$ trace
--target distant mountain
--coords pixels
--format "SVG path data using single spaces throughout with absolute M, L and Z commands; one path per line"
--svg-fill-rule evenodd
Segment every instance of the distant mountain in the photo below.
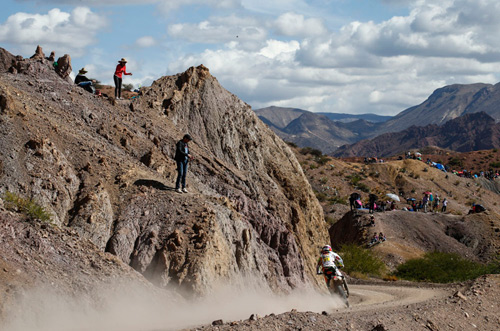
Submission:
M 302 147 L 306 146 L 318 149 L 327 154 L 331 153 L 336 150 L 339 146 L 357 141 L 357 135 L 350 130 L 340 126 L 335 122 L 322 115 L 306 112 L 291 122 L 277 134 L 287 141 L 291 141 Z
M 260 119 L 269 126 L 281 129 L 285 128 L 291 122 L 296 119 L 304 113 L 308 113 L 308 111 L 296 108 L 287 108 L 271 106 L 272 107 L 268 107 L 254 110 Z
M 458 84 L 446 86 L 435 90 L 429 98 L 421 104 L 407 109 L 403 111 L 388 121 L 384 123 L 373 132 L 374 136 L 382 133 L 391 132 L 396 132 L 414 126 L 425 126 L 429 124 L 436 124 L 441 125 L 448 121 L 459 117 L 463 115 L 483 111 L 497 121 L 500 121 L 500 84 L 495 85 L 478 83 L 479 84 L 460 85 Z
M 331 120 L 336 121 L 347 123 L 359 120 L 363 120 L 369 122 L 378 123 L 385 122 L 393 118 L 393 116 L 383 116 L 369 113 L 363 114 L 353 114 L 337 113 L 333 113 L 321 112 L 316 114 L 323 115 L 327 117 Z
M 281 137 L 296 144 L 301 147 L 307 146 L 319 149 L 328 154 L 334 152 L 340 143 L 351 144 L 364 139 L 370 139 L 388 133 L 392 133 L 411 128 L 406 134 L 411 134 L 421 140 L 426 141 L 422 135 L 426 134 L 433 135 L 439 126 L 465 115 L 483 112 L 496 122 L 500 121 L 500 83 L 494 85 L 478 83 L 465 85 L 456 84 L 443 87 L 436 90 L 421 104 L 407 109 L 393 117 L 370 114 L 356 115 L 328 113 L 312 113 L 305 110 L 290 108 L 270 107 L 256 110 L 257 115 Z M 380 155 L 394 152 L 396 146 L 392 146 L 392 141 L 372 140 L 371 147 L 362 148 L 363 152 L 357 151 L 345 152 L 340 149 L 336 155 L 355 154 L 370 152 Z M 407 137 L 403 144 L 410 144 L 411 137 Z M 471 136 L 475 136 L 475 132 L 470 132 Z M 372 146 L 378 142 L 381 146 Z M 469 130 L 464 126 L 461 130 Z M 392 137 L 400 137 L 399 134 Z M 362 145 L 368 144 L 364 141 Z
M 357 156 L 370 156 L 387 157 L 410 149 L 421 148 L 427 146 L 436 146 L 460 152 L 497 148 L 500 147 L 500 123 L 495 123 L 495 119 L 484 112 L 467 114 L 447 122 L 443 125 L 432 124 L 422 127 L 412 126 L 402 131 L 395 133 L 387 133 L 370 140 L 363 140 L 351 145 L 346 145 L 341 147 L 335 151 L 334 156 L 342 157 Z
M 301 147 L 310 147 L 318 149 L 327 154 L 333 153 L 338 147 L 346 144 L 350 144 L 368 137 L 380 123 L 373 123 L 382 121 L 392 117 L 386 116 L 380 116 L 372 114 L 357 115 L 325 113 L 315 113 L 300 109 L 294 108 L 273 107 L 275 106 L 255 110 L 255 112 L 263 122 L 269 126 L 276 134 L 286 141 L 292 142 Z M 340 120 L 335 121 L 331 118 L 336 118 Z M 364 117 L 368 119 L 359 119 Z

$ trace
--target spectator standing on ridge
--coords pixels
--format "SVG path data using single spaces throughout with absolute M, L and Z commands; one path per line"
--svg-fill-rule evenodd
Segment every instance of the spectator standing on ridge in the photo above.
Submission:
M 441 211 L 442 213 L 446 212 L 447 204 L 448 202 L 446 198 L 444 198 L 442 203 L 442 207 Z
M 372 214 L 373 214 L 375 208 L 375 204 L 377 197 L 375 194 L 370 194 L 369 197 L 369 213 Z
M 182 139 L 177 142 L 176 147 L 175 157 L 174 158 L 177 164 L 177 168 L 178 174 L 175 188 L 176 192 L 181 193 L 188 193 L 186 186 L 186 176 L 188 165 L 188 161 L 193 158 L 189 153 L 188 142 L 193 140 L 189 134 L 185 134 Z M 182 190 L 180 189 L 182 185 Z
M 428 200 L 428 195 L 426 194 L 424 194 L 424 196 L 422 200 L 422 203 L 423 209 L 425 213 L 427 212 Z
M 126 64 L 127 62 L 125 58 L 123 58 L 119 61 L 119 63 L 116 67 L 114 75 L 115 91 L 115 99 L 121 99 L 122 78 L 122 75 L 132 75 L 132 73 L 127 73 L 126 70 Z
M 438 195 L 436 193 L 435 199 L 434 197 L 433 210 L 435 212 L 439 212 L 439 207 L 440 199 Z

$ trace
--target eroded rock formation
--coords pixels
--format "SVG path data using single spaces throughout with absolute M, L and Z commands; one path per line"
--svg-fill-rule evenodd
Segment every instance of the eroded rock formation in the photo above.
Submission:
M 286 144 L 264 125 L 244 102 L 224 89 L 204 66 L 190 68 L 184 73 L 158 79 L 151 87 L 142 89 L 139 98 L 130 104 L 111 105 L 107 100 L 87 94 L 55 73 L 49 60 L 19 59 L 20 67 L 27 75 L 0 74 L 0 98 L 2 106 L 0 128 L 1 192 L 10 191 L 37 200 L 50 211 L 57 226 L 70 228 L 82 237 L 92 241 L 98 249 L 112 253 L 141 273 L 157 286 L 177 289 L 183 293 L 206 293 L 219 284 L 249 285 L 249 280 L 279 292 L 316 283 L 319 279 L 313 275 L 317 249 L 329 239 L 320 207 L 295 157 Z M 172 187 L 176 176 L 175 163 L 172 159 L 175 143 L 186 131 L 192 135 L 191 152 L 197 157 L 190 165 L 188 176 L 188 194 L 177 194 Z

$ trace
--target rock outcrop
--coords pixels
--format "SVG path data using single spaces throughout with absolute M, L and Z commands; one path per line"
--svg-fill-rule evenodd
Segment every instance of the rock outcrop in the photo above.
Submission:
M 69 228 L 83 238 L 90 240 L 98 249 L 112 253 L 135 269 L 157 286 L 173 288 L 187 294 L 207 293 L 216 286 L 222 284 L 266 286 L 276 292 L 286 292 L 294 288 L 313 285 L 320 280 L 313 275 L 316 251 L 328 238 L 322 210 L 295 157 L 287 145 L 262 123 L 246 104 L 224 89 L 203 65 L 180 74 L 161 78 L 143 90 L 133 103 L 114 106 L 105 99 L 90 95 L 62 78 L 53 70 L 51 61 L 43 59 L 23 59 L 17 63 L 24 75 L 0 74 L 0 96 L 2 108 L 0 114 L 0 189 L 35 199 L 52 214 L 54 224 L 62 228 Z M 178 194 L 171 188 L 176 176 L 176 166 L 172 158 L 176 141 L 187 131 L 194 137 L 189 149 L 196 158 L 190 165 L 188 173 L 188 194 Z

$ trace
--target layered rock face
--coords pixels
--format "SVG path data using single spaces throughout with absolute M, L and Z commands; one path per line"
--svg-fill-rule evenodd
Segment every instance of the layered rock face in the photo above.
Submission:
M 37 200 L 50 211 L 57 226 L 67 227 L 94 243 L 99 250 L 113 253 L 158 286 L 176 289 L 183 293 L 203 294 L 220 284 L 249 286 L 251 282 L 281 292 L 317 283 L 318 279 L 313 274 L 317 249 L 329 239 L 321 209 L 295 157 L 286 144 L 262 123 L 246 104 L 224 89 L 204 66 L 198 66 L 178 75 L 159 78 L 151 87 L 142 89 L 138 99 L 114 106 L 105 99 L 96 97 L 63 79 L 51 68 L 15 74 L 0 74 L 0 188 L 2 192 L 9 191 Z M 173 189 L 176 173 L 173 155 L 176 141 L 189 132 L 194 138 L 189 147 L 195 159 L 188 165 L 188 194 L 177 194 Z

